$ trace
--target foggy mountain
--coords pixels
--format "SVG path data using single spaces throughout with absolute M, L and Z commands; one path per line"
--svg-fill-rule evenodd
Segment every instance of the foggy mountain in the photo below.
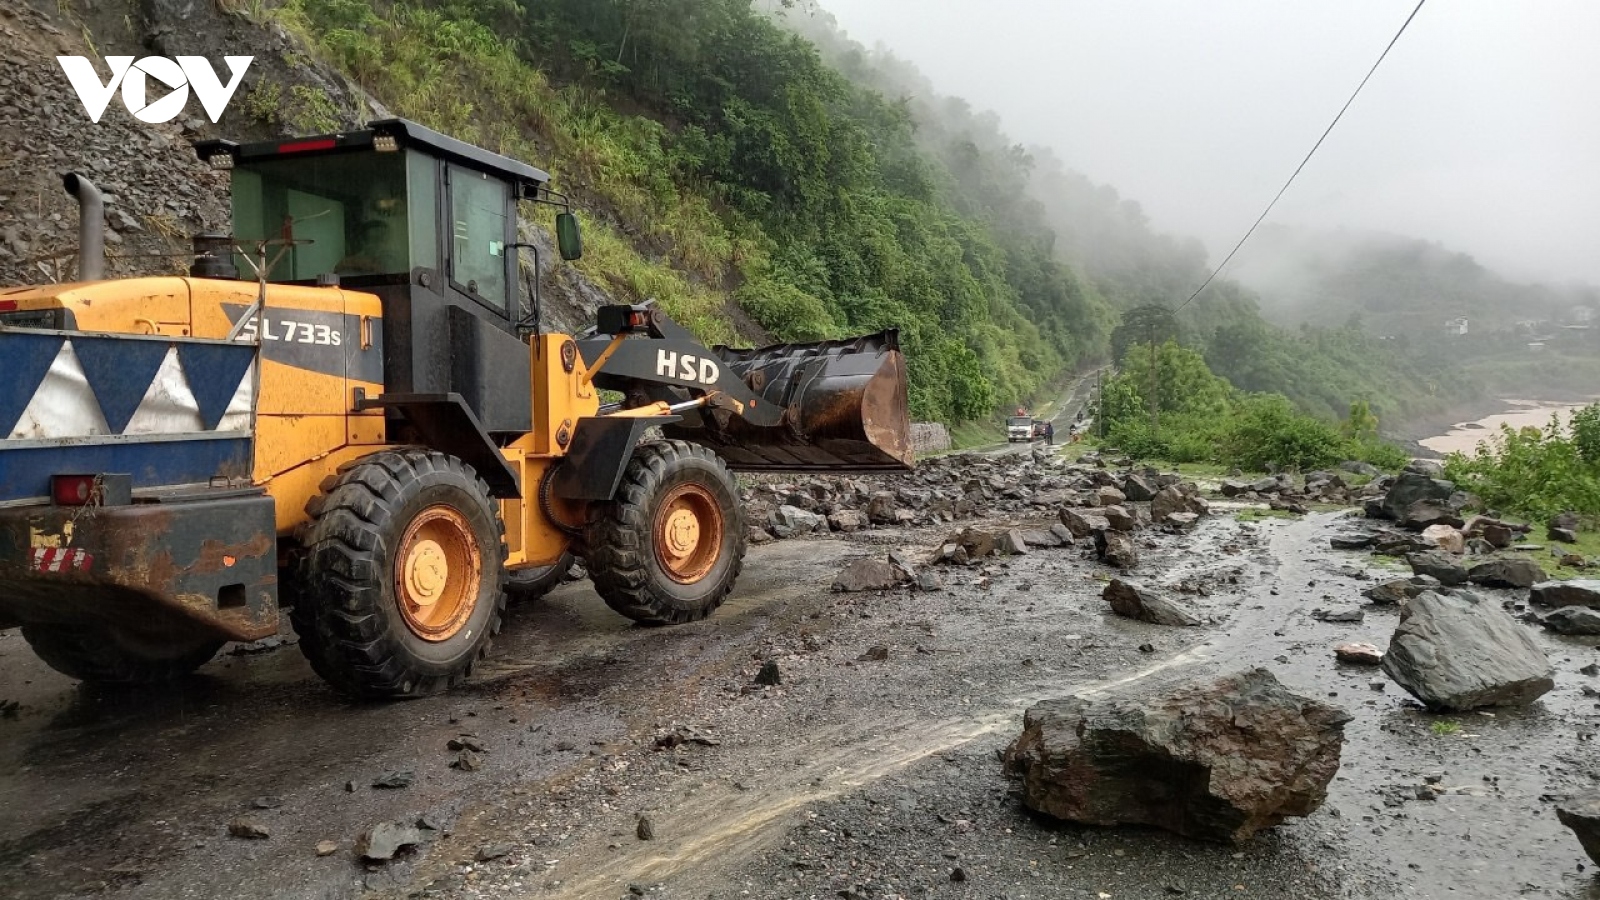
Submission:
M 1260 229 L 1225 273 L 1258 293 L 1263 314 L 1282 325 L 1338 326 L 1356 318 L 1367 331 L 1380 334 L 1423 334 L 1439 332 L 1451 320 L 1466 319 L 1468 328 L 1500 330 L 1539 323 L 1568 324 L 1586 320 L 1600 304 L 1600 291 L 1591 285 L 1555 286 L 1515 281 L 1481 264 L 1473 256 L 1421 238 L 1350 229 L 1317 230 L 1270 224 Z

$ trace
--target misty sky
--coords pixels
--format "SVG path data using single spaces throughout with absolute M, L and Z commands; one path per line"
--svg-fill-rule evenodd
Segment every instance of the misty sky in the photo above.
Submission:
M 850 36 L 870 47 L 880 42 L 921 68 L 940 90 L 997 112 L 1014 140 L 1051 146 L 1070 165 L 1136 199 L 1159 228 L 1202 237 L 1218 262 L 1293 170 L 1415 5 L 1413 0 L 1203 0 L 1115 0 L 822 0 Z M 1519 278 L 1600 280 L 1600 1 L 1430 0 L 1268 221 L 1306 226 L 1371 228 L 1436 240 Z M 1248 244 L 1229 270 L 1246 277 Z

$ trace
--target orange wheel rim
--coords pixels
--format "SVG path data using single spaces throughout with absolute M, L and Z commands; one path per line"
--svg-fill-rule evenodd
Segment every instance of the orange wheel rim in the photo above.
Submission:
M 663 499 L 654 518 L 653 537 L 656 558 L 667 576 L 680 584 L 693 584 L 705 576 L 713 567 L 720 557 L 724 528 L 722 510 L 715 497 L 703 486 L 696 484 L 681 484 L 671 489 Z
M 411 522 L 400 540 L 395 571 L 395 593 L 405 625 L 420 638 L 435 642 L 447 640 L 461 631 L 474 609 L 482 581 L 482 562 L 477 542 L 469 523 L 461 512 L 449 506 L 438 505 L 426 509 Z

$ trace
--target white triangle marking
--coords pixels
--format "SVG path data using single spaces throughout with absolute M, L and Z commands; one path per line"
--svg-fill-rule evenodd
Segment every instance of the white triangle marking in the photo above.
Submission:
M 70 341 L 65 341 L 42 381 L 8 437 L 12 439 L 33 439 L 79 437 L 108 434 L 110 429 Z
M 196 401 L 185 377 L 175 346 L 170 348 L 140 403 L 124 430 L 123 434 L 187 434 L 204 432 L 203 421 Z

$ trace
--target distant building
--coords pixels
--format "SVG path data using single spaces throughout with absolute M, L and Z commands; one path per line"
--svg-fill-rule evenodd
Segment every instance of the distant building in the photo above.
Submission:
M 1596 310 L 1592 307 L 1579 305 L 1572 308 L 1570 315 L 1572 323 L 1577 324 L 1590 324 L 1594 319 Z
M 1445 324 L 1445 334 L 1453 336 L 1463 336 L 1468 334 L 1469 328 L 1469 322 L 1467 318 L 1463 317 L 1459 317 L 1449 320 Z

